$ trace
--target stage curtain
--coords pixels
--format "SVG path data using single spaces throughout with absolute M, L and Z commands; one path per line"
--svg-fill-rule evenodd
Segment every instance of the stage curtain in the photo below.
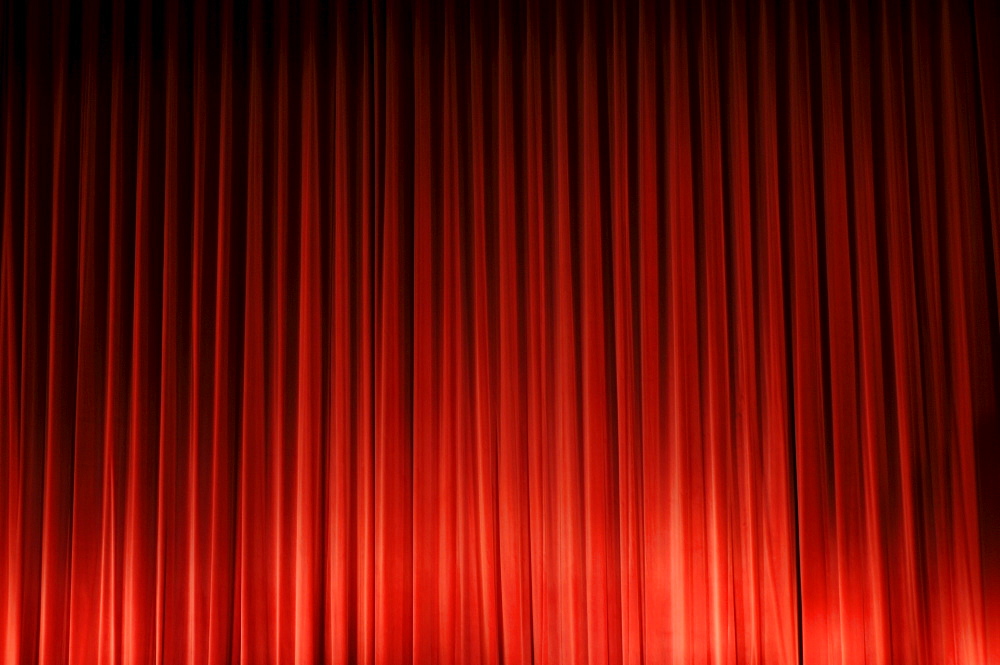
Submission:
M 372 180 L 370 14 L 362 5 L 286 7 L 283 3 L 157 3 L 116 0 L 111 3 L 5 3 L 3 238 L 0 280 L 0 432 L 1 440 L 0 661 L 4 663 L 371 663 L 373 616 Z
M 988 0 L 706 0 L 408 0 L 334 1 L 8 0 L 0 14 L 0 663 L 593 663 L 1000 663 L 1000 7 Z

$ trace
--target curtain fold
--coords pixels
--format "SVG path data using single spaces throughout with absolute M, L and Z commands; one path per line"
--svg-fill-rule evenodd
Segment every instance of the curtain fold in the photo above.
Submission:
M 1000 9 L 988 0 L 836 1 L 383 0 L 359 2 L 46 0 L 2 3 L 0 26 L 0 663 L 974 663 L 1000 660 L 1000 178 Z

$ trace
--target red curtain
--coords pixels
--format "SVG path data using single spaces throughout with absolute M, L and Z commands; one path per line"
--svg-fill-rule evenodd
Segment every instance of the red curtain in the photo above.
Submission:
M 84 663 L 980 663 L 1000 662 L 1000 13 L 990 0 L 665 2 L 588 0 L 155 2 L 42 0 L 3 3 L 0 17 L 0 663 Z

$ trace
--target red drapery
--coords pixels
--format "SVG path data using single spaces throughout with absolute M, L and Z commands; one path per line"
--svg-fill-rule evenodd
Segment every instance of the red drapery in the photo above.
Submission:
M 989 0 L 886 2 L 427 1 L 178 3 L 46 0 L 3 3 L 0 96 L 0 661 L 7 663 L 753 663 L 972 663 L 1000 661 L 1000 263 L 1000 12 Z

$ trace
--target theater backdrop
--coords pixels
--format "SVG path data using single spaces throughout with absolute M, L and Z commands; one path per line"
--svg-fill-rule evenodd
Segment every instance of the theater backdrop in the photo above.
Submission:
M 1000 664 L 1000 4 L 993 0 L 0 0 L 0 662 L 91 665 L 255 663 L 472 664 Z

